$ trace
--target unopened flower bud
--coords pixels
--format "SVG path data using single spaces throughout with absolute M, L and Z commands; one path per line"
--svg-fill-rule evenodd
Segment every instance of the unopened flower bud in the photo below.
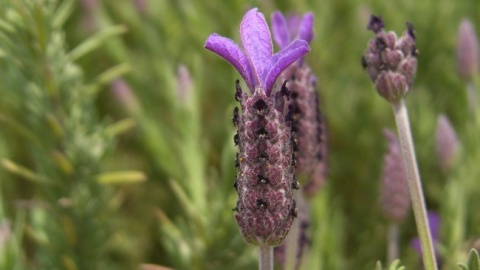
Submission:
M 457 47 L 457 65 L 458 73 L 461 78 L 466 81 L 471 81 L 473 75 L 477 73 L 479 69 L 479 59 L 478 42 L 474 27 L 471 22 L 467 19 L 463 19 L 460 25 L 458 36 Z
M 362 64 L 373 82 L 379 94 L 388 101 L 393 103 L 398 101 L 406 95 L 411 87 L 415 76 L 417 63 L 416 56 L 418 53 L 415 46 L 415 33 L 411 24 L 407 23 L 408 29 L 399 39 L 394 32 L 385 32 L 383 28 L 384 27 L 383 20 L 379 17 L 372 15 L 368 28 L 375 33 L 375 38 L 369 42 L 368 47 L 362 59 Z
M 122 79 L 115 79 L 111 84 L 111 88 L 116 99 L 128 110 L 132 112 L 138 110 L 139 106 L 138 102 L 131 89 L 129 85 Z
M 189 71 L 186 66 L 182 65 L 180 65 L 177 72 L 177 94 L 181 102 L 187 102 L 192 91 L 193 83 Z
M 440 166 L 444 171 L 448 171 L 452 167 L 455 156 L 458 150 L 458 141 L 456 133 L 450 122 L 447 117 L 443 113 L 437 118 L 436 136 L 435 134 L 436 140 L 437 155 L 439 162 Z
M 405 219 L 410 203 L 409 192 L 407 182 L 407 176 L 396 135 L 392 130 L 385 129 L 384 134 L 388 142 L 388 150 L 384 158 L 382 178 L 381 198 L 381 202 L 385 215 L 391 220 L 395 222 L 400 222 Z

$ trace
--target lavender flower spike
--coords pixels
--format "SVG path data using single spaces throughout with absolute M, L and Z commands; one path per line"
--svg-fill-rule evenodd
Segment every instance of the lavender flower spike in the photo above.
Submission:
M 273 55 L 273 47 L 269 28 L 262 13 L 258 12 L 256 7 L 248 11 L 243 18 L 240 27 L 240 35 L 244 51 L 230 39 L 221 36 L 217 34 L 211 34 L 203 47 L 217 54 L 232 64 L 239 72 L 244 79 L 252 94 L 256 88 L 261 88 L 269 97 L 276 79 L 284 69 L 310 51 L 308 43 L 302 40 L 297 40 L 284 48 L 279 52 Z

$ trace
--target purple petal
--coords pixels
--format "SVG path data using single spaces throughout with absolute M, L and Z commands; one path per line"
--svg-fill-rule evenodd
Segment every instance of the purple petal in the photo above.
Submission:
M 281 49 L 282 49 L 288 46 L 291 40 L 291 38 L 287 25 L 285 18 L 281 12 L 277 11 L 272 14 L 272 16 L 271 20 L 273 36 L 275 41 L 279 47 Z
M 432 211 L 428 211 L 427 214 L 430 231 L 432 238 L 436 240 L 439 238 L 440 222 L 441 222 L 440 217 L 438 214 Z
M 293 36 L 295 36 L 298 34 L 298 30 L 300 23 L 300 17 L 295 13 L 291 13 L 291 14 L 287 16 L 287 24 L 289 33 Z
M 314 21 L 313 14 L 310 12 L 304 15 L 300 24 L 299 29 L 299 38 L 309 43 L 313 40 L 314 35 L 313 30 L 313 19 Z
M 291 64 L 302 57 L 311 50 L 308 43 L 303 40 L 296 40 L 272 57 L 269 64 L 270 68 L 264 80 L 265 82 L 265 88 L 267 96 L 270 95 L 271 89 L 275 81 L 280 74 L 282 72 Z
M 269 28 L 265 19 L 262 13 L 257 12 L 257 7 L 248 11 L 243 18 L 240 27 L 240 34 L 244 50 L 247 58 L 253 69 L 252 71 L 255 82 L 255 86 L 259 86 L 264 87 L 265 85 L 263 80 L 261 79 L 265 77 L 266 71 L 269 68 L 268 61 L 272 55 L 273 51 L 273 47 Z
M 250 89 L 254 89 L 254 82 L 252 76 L 252 72 L 250 69 L 247 58 L 240 48 L 230 39 L 226 38 L 214 33 L 208 37 L 204 46 L 207 49 L 215 53 L 233 65 L 238 71 L 244 79 L 247 85 Z

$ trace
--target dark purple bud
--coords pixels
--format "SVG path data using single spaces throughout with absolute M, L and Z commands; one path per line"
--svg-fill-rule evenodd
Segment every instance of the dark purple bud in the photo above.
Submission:
M 233 113 L 232 121 L 234 126 L 237 126 L 239 122 L 239 108 L 237 107 L 235 107 Z
M 238 133 L 236 133 L 233 138 L 233 140 L 236 147 L 239 143 L 240 141 L 240 139 Z
M 375 38 L 369 42 L 368 47 L 362 59 L 362 65 L 366 70 L 371 79 L 374 83 L 379 94 L 390 102 L 396 102 L 405 96 L 409 91 L 412 86 L 416 71 L 417 62 L 416 57 L 418 53 L 415 46 L 415 35 L 412 24 L 407 23 L 408 30 L 399 39 L 394 32 L 385 32 L 383 29 L 383 22 L 380 17 L 372 16 L 368 28 L 375 32 Z
M 406 88 L 407 84 L 406 77 L 400 74 L 388 71 L 385 71 L 380 73 L 375 82 L 375 85 L 378 93 L 388 101 L 393 102 L 397 101 L 407 94 L 409 89 Z
M 371 15 L 369 24 L 368 24 L 367 28 L 368 30 L 372 30 L 375 33 L 377 33 L 383 30 L 384 26 L 384 23 L 382 17 L 380 16 Z
M 243 94 L 243 92 L 241 88 L 239 80 L 236 80 L 235 84 L 236 88 L 235 96 L 235 100 L 239 102 L 242 98 Z

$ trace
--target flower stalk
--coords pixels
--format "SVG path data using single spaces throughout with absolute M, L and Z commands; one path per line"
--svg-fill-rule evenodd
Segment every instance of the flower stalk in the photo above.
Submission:
M 273 270 L 274 261 L 273 258 L 273 247 L 271 246 L 262 245 L 258 247 L 259 253 L 259 270 Z
M 417 228 L 422 248 L 422 255 L 424 264 L 426 270 L 436 270 L 437 267 L 434 250 L 427 218 L 427 214 L 423 192 L 415 154 L 413 139 L 412 139 L 408 113 L 403 97 L 399 101 L 392 104 L 399 136 L 400 146 L 408 178 L 407 179 Z
M 416 48 L 416 34 L 411 23 L 407 23 L 407 29 L 401 37 L 397 37 L 396 33 L 392 31 L 386 32 L 384 29 L 384 22 L 381 17 L 372 15 L 367 28 L 375 33 L 375 38 L 370 41 L 367 49 L 362 59 L 362 65 L 366 70 L 378 93 L 381 96 L 392 105 L 398 132 L 401 152 L 407 176 L 407 181 L 411 200 L 418 232 L 421 244 L 423 261 L 426 270 L 436 270 L 437 268 L 432 241 L 429 229 L 424 197 L 414 149 L 407 109 L 404 100 L 412 87 L 416 72 L 418 51 Z

